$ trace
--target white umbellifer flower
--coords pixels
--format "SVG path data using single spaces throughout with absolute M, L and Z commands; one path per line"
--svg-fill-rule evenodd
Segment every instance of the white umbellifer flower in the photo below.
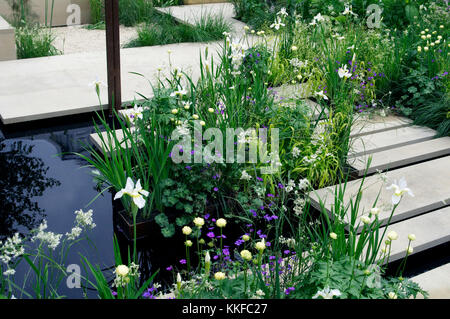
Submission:
M 415 234 L 409 234 L 408 237 L 409 240 L 412 241 L 416 240 L 416 238 Z
M 60 244 L 60 239 L 61 241 L 62 234 L 56 234 L 52 232 L 45 232 L 45 229 L 47 229 L 47 222 L 48 221 L 44 220 L 36 231 L 36 234 L 32 237 L 31 241 L 33 242 L 37 240 L 38 240 L 43 244 L 47 245 L 50 249 L 55 250 L 58 245 Z
M 340 78 L 344 78 L 343 77 L 347 78 L 351 77 L 352 74 L 349 71 L 347 67 L 347 65 L 345 65 L 342 69 L 342 67 L 338 69 L 338 74 Z
M 116 274 L 123 277 L 127 276 L 129 272 L 129 268 L 125 265 L 120 265 L 116 267 Z
M 363 216 L 360 218 L 363 223 L 367 225 L 368 224 L 371 222 L 370 218 L 366 216 Z
M 23 241 L 20 237 L 19 233 L 15 233 L 15 235 L 6 239 L 6 241 L 2 244 L 0 241 L 0 261 L 7 265 L 10 262 L 15 258 L 19 257 L 25 253 L 25 251 L 23 247 Z
M 70 233 L 66 233 L 67 238 L 70 240 L 74 240 L 78 238 L 80 236 L 82 232 L 82 228 L 75 226 L 71 231 Z
M 296 186 L 294 181 L 293 180 L 289 180 L 287 186 L 286 184 L 286 188 L 285 188 L 287 193 L 292 192 L 290 191 L 294 190 L 295 186 Z
M 92 229 L 96 227 L 96 225 L 97 224 L 93 223 L 93 211 L 92 209 L 86 212 L 85 212 L 82 210 L 75 211 L 76 218 L 75 219 L 77 225 L 84 227 L 82 228 L 87 228 Z
M 243 170 L 241 174 L 241 175 L 240 179 L 244 180 L 248 180 L 247 181 L 251 179 L 253 177 L 251 176 L 244 170 Z
M 328 100 L 328 97 L 325 95 L 323 90 L 320 91 L 316 92 L 315 91 L 315 96 L 319 96 L 326 100 Z
M 380 213 L 380 209 L 375 207 L 371 209 L 370 214 L 371 215 L 376 216 Z
M 217 227 L 221 228 L 225 227 L 227 223 L 225 219 L 221 218 L 217 220 L 216 223 Z
M 299 190 L 303 190 L 307 188 L 310 184 L 308 180 L 309 179 L 304 178 L 306 179 L 301 179 L 298 184 L 298 188 Z
M 130 177 L 128 177 L 127 180 L 125 188 L 121 190 L 115 195 L 114 200 L 115 200 L 122 197 L 123 195 L 127 195 L 131 197 L 134 203 L 137 207 L 141 209 L 145 206 L 146 202 L 143 196 L 144 196 L 148 197 L 149 193 L 149 192 L 143 189 L 140 183 L 140 180 L 138 180 L 135 186 L 134 183 Z
M 265 294 L 261 289 L 259 289 L 256 291 L 256 295 L 261 296 L 261 297 L 266 295 Z
M 191 234 L 192 233 L 192 229 L 188 226 L 184 226 L 182 229 L 182 233 L 187 236 Z
M 402 177 L 399 181 L 398 186 L 395 180 L 394 183 L 388 187 L 387 186 L 388 191 L 390 189 L 394 189 L 394 193 L 392 196 L 392 203 L 395 205 L 399 203 L 402 197 L 405 193 L 408 193 L 411 197 L 415 197 L 411 190 L 407 187 L 407 184 L 406 180 Z
M 318 299 L 316 298 L 321 297 L 324 299 L 332 299 L 336 296 L 337 297 L 341 296 L 341 292 L 337 289 L 331 289 L 328 287 L 326 287 L 322 290 L 317 292 L 312 298 L 313 299 Z
M 292 154 L 294 158 L 298 158 L 299 157 L 301 153 L 300 149 L 295 146 L 292 150 Z
M 224 280 L 226 277 L 225 273 L 221 272 L 217 272 L 214 274 L 214 278 L 217 280 Z
M 196 217 L 193 221 L 195 225 L 199 228 L 200 228 L 205 224 L 205 220 L 204 219 L 200 217 Z
M 255 246 L 255 247 L 258 251 L 263 252 L 266 248 L 266 244 L 264 239 L 263 237 L 262 241 L 256 243 Z
M 279 17 L 278 16 L 276 20 L 271 26 L 270 24 L 270 28 L 274 28 L 275 30 L 279 30 L 281 26 L 282 27 L 286 26 L 285 25 L 282 21 L 283 20 Z
M 398 234 L 394 231 L 390 231 L 387 235 L 388 239 L 391 241 L 396 240 L 398 238 Z
M 242 250 L 240 254 L 243 259 L 247 261 L 250 261 L 252 259 L 252 255 L 250 251 L 246 250 Z
M 7 276 L 11 276 L 15 274 L 17 272 L 13 269 L 8 269 L 2 273 L 4 274 L 2 275 Z

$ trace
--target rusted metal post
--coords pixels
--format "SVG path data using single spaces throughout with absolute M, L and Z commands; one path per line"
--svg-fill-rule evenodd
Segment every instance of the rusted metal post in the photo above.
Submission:
M 109 111 L 111 115 L 114 107 L 118 111 L 121 107 L 121 81 L 120 58 L 120 49 L 119 26 L 119 0 L 105 0 L 106 40 L 107 62 L 108 90 L 108 95 Z

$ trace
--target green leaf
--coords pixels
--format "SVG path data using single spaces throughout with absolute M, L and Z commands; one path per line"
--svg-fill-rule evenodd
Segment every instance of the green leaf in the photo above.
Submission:
M 168 218 L 164 213 L 161 213 L 156 216 L 155 215 L 155 220 L 158 225 L 163 228 L 166 227 L 168 227 L 170 224 Z
M 173 224 L 169 224 L 169 225 L 161 229 L 161 232 L 164 237 L 169 238 L 167 237 L 172 237 L 175 233 L 175 226 Z

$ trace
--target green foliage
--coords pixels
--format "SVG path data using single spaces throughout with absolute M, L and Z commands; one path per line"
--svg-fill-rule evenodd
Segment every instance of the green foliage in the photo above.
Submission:
M 53 45 L 54 37 L 49 29 L 42 29 L 37 26 L 26 25 L 21 27 L 17 28 L 15 33 L 16 37 L 17 58 L 22 59 L 40 57 L 50 56 L 62 54 Z
M 224 20 L 222 16 L 212 16 L 206 15 L 196 22 L 194 26 L 178 23 L 172 16 L 158 13 L 154 10 L 150 19 L 138 28 L 138 37 L 126 45 L 128 47 L 134 47 L 160 45 L 167 44 L 185 42 L 204 42 L 222 39 L 223 35 L 223 32 L 229 32 L 231 28 L 229 24 Z

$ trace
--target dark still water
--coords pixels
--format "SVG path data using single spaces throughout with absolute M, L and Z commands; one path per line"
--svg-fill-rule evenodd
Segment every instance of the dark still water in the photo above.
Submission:
M 89 134 L 94 132 L 91 120 L 65 127 L 52 127 L 48 129 L 28 130 L 12 130 L 2 127 L 0 133 L 0 241 L 16 232 L 27 234 L 32 229 L 38 227 L 43 220 L 47 220 L 48 227 L 47 231 L 63 234 L 71 231 L 75 220 L 75 211 L 81 209 L 86 211 L 92 208 L 94 221 L 97 225 L 89 234 L 89 238 L 92 242 L 83 241 L 72 248 L 64 265 L 75 264 L 80 265 L 80 253 L 88 257 L 91 263 L 97 264 L 103 269 L 114 265 L 112 204 L 111 193 L 106 192 L 90 205 L 86 206 L 98 194 L 90 168 L 82 167 L 87 164 L 75 155 L 67 154 L 59 155 L 68 152 L 83 152 L 82 143 L 89 143 Z M 60 286 L 59 292 L 70 298 L 82 298 L 82 289 L 68 289 L 65 278 Z M 17 269 L 14 282 L 21 286 L 29 268 L 22 262 Z M 59 251 L 60 245 L 55 251 Z

